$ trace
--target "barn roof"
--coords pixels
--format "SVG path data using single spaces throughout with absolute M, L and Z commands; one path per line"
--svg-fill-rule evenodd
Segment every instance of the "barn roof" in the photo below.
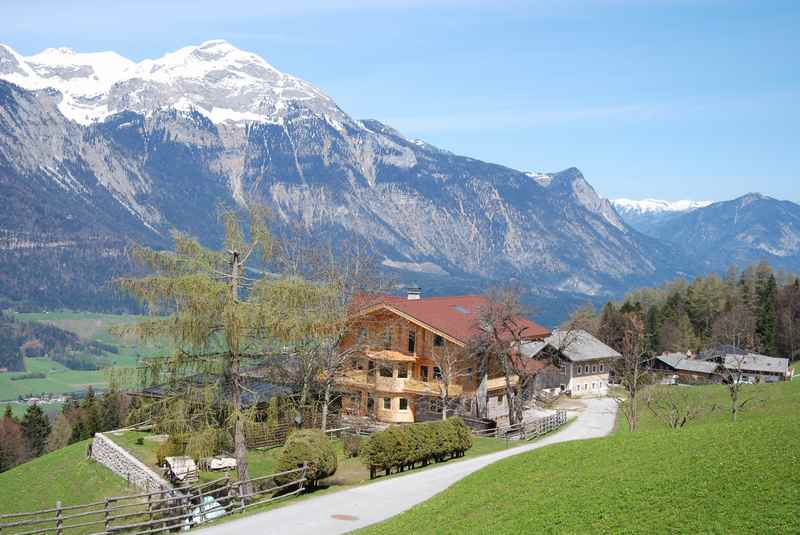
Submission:
M 739 369 L 750 372 L 773 373 L 787 374 L 789 361 L 787 358 L 777 358 L 753 353 L 749 353 L 745 355 L 731 354 L 725 355 L 725 364 L 728 369 Z
M 666 364 L 677 371 L 684 371 L 696 373 L 712 374 L 716 369 L 718 365 L 714 362 L 687 358 L 687 355 L 683 353 L 666 353 L 655 357 L 660 361 Z
M 555 330 L 551 335 L 541 341 L 534 341 L 523 344 L 521 349 L 523 354 L 530 357 L 536 357 L 547 345 L 559 351 L 562 355 L 571 361 L 578 362 L 599 359 L 613 359 L 621 357 L 619 353 L 586 331 L 582 330 L 573 330 L 569 331 Z

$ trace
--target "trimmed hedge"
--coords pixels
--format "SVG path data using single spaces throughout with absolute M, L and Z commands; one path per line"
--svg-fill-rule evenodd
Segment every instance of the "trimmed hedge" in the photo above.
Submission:
M 275 471 L 282 472 L 300 468 L 307 462 L 307 486 L 311 488 L 315 487 L 318 481 L 334 474 L 337 469 L 337 459 L 336 452 L 331 442 L 320 430 L 297 430 L 290 434 L 279 458 Z M 298 472 L 274 478 L 276 485 L 288 484 L 299 477 Z
M 371 480 L 377 471 L 382 469 L 388 476 L 393 468 L 398 471 L 414 468 L 419 462 L 423 467 L 432 461 L 441 462 L 449 458 L 460 457 L 473 445 L 470 431 L 461 418 L 456 417 L 441 421 L 390 427 L 383 431 L 371 435 L 361 448 L 361 456 L 364 463 L 369 467 Z

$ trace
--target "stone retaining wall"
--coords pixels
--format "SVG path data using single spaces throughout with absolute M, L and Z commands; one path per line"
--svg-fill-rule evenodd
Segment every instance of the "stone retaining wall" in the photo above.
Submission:
M 112 470 L 113 472 L 146 491 L 165 489 L 173 487 L 153 470 L 137 459 L 102 433 L 96 433 L 91 448 L 91 458 Z

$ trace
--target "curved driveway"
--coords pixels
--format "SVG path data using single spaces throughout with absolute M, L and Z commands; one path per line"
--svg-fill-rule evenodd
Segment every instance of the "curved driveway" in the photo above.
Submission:
M 301 534 L 340 534 L 388 519 L 439 493 L 466 476 L 498 460 L 556 443 L 606 436 L 613 429 L 616 412 L 616 404 L 611 398 L 581 400 L 584 407 L 572 413 L 578 418 L 563 430 L 526 445 L 466 460 L 450 463 L 434 468 L 304 500 L 282 507 L 200 530 L 202 535 Z

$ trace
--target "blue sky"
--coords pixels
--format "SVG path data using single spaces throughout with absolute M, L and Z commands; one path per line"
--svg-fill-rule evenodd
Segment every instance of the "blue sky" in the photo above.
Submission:
M 157 1 L 115 2 L 99 1 L 3 0 L 0 40 L 26 55 L 51 46 L 68 46 L 80 51 L 114 50 L 135 60 L 158 56 L 182 46 L 220 37 L 259 54 L 278 68 L 309 80 L 332 96 L 346 112 L 357 118 L 376 118 L 404 132 L 454 152 L 524 170 L 554 171 L 575 165 L 604 196 L 683 198 L 719 200 L 755 191 L 800 203 L 800 2 L 760 0 L 546 0 L 534 1 L 425 0 Z

